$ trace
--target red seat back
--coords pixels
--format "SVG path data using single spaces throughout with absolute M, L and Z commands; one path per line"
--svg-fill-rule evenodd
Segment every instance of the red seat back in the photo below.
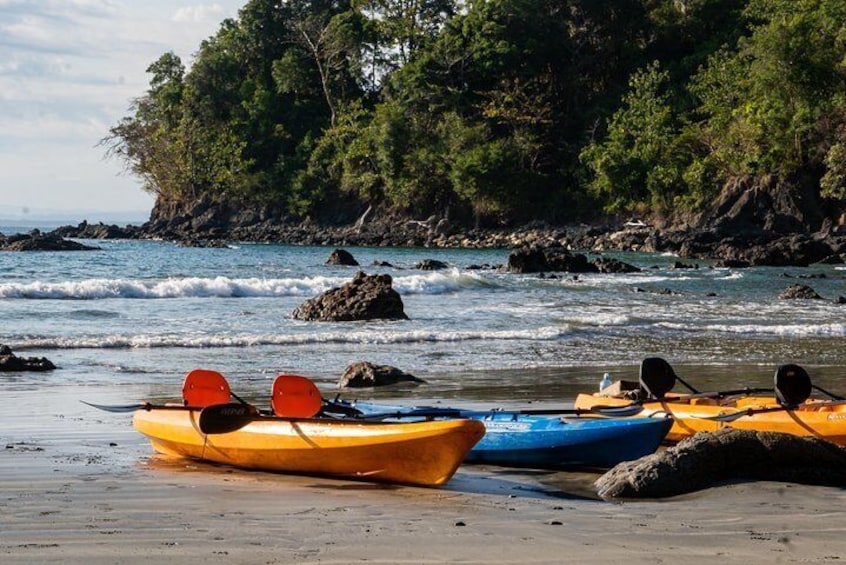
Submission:
M 228 403 L 230 399 L 230 387 L 223 375 L 216 371 L 203 369 L 195 369 L 188 373 L 184 381 L 182 391 L 184 404 L 187 406 L 204 407 L 216 404 Z
M 322 409 L 323 401 L 319 391 L 315 384 L 307 378 L 295 375 L 278 375 L 274 382 L 272 389 L 271 405 L 274 415 L 293 418 L 309 418 L 314 416 Z

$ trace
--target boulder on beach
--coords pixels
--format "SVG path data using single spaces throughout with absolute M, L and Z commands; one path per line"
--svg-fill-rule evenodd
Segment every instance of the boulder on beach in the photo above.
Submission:
M 364 361 L 360 361 L 349 365 L 339 380 L 338 388 L 360 388 L 384 386 L 402 383 L 426 383 L 421 379 L 390 365 L 377 365 Z
M 50 361 L 43 357 L 38 358 L 36 357 L 19 357 L 14 354 L 10 347 L 6 345 L 0 345 L 0 372 L 9 372 L 32 371 L 38 372 L 49 371 L 56 369 L 55 365 Z
M 331 252 L 326 262 L 327 265 L 356 266 L 359 266 L 358 260 L 357 262 L 351 253 L 343 249 L 336 249 Z
M 658 498 L 674 496 L 711 487 L 718 483 L 734 479 L 780 481 L 841 487 L 846 486 L 846 449 L 821 439 L 781 433 L 722 428 L 712 433 L 701 432 L 664 451 L 644 457 L 638 460 L 619 464 L 598 479 L 594 484 L 601 498 Z
M 351 321 L 381 319 L 394 320 L 408 320 L 401 297 L 392 287 L 392 277 L 386 274 L 369 275 L 359 271 L 350 283 L 331 289 L 316 297 L 305 302 L 295 309 L 292 314 L 294 319 L 312 321 Z

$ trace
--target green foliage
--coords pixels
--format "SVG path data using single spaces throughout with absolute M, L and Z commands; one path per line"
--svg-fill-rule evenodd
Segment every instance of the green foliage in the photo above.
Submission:
M 608 211 L 623 212 L 633 207 L 649 206 L 664 211 L 670 205 L 670 196 L 679 182 L 680 171 L 675 162 L 673 142 L 677 132 L 667 90 L 668 73 L 660 69 L 659 63 L 655 61 L 632 76 L 629 82 L 629 91 L 623 98 L 623 106 L 612 116 L 604 140 L 588 145 L 582 154 L 582 159 L 595 174 L 590 187 L 605 204 Z
M 707 66 L 694 79 L 690 90 L 702 101 L 698 110 L 707 123 L 702 130 L 717 162 L 727 175 L 752 175 L 777 174 L 785 177 L 819 166 L 836 124 L 826 123 L 842 104 L 846 82 L 843 63 L 846 52 L 846 4 L 839 0 L 752 0 L 745 13 L 754 23 L 751 36 L 739 40 L 736 50 L 723 50 L 710 58 Z
M 706 206 L 727 179 L 739 176 L 800 176 L 819 180 L 822 197 L 846 197 L 846 3 L 841 0 L 457 0 L 249 0 L 235 19 L 223 21 L 217 34 L 202 43 L 189 70 L 170 52 L 149 65 L 150 86 L 104 141 L 109 154 L 120 157 L 148 190 L 159 197 L 187 201 L 203 196 L 277 204 L 300 216 L 319 214 L 327 202 L 340 199 L 387 206 L 424 216 L 449 209 L 454 218 L 496 223 L 532 219 L 573 220 L 582 212 L 647 210 L 668 213 Z

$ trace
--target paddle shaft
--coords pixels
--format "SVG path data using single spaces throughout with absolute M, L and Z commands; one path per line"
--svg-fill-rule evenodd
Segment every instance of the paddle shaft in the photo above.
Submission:
M 749 408 L 742 410 L 736 412 L 711 416 L 693 416 L 694 418 L 723 422 L 733 422 L 741 418 L 757 414 L 784 411 L 803 411 L 801 406 L 775 406 L 760 408 Z M 828 402 L 821 406 L 843 405 L 846 400 L 842 401 Z
M 82 403 L 100 410 L 116 413 L 124 413 L 133 412 L 137 410 L 188 410 L 201 410 L 201 407 L 194 407 L 175 404 L 162 404 L 142 403 L 126 405 L 102 405 L 91 403 L 84 401 L 80 401 Z

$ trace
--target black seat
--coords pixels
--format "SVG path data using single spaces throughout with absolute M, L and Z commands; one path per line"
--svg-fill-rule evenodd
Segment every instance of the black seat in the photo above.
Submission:
M 640 367 L 639 380 L 640 387 L 646 392 L 649 397 L 657 399 L 662 399 L 666 393 L 673 389 L 677 377 L 673 369 L 667 361 L 662 358 L 656 357 L 650 357 L 643 360 Z
M 774 383 L 776 399 L 781 406 L 790 408 L 794 408 L 803 403 L 810 397 L 812 390 L 812 386 L 810 378 L 807 372 L 801 367 L 795 364 L 785 364 L 778 367 L 774 376 Z

